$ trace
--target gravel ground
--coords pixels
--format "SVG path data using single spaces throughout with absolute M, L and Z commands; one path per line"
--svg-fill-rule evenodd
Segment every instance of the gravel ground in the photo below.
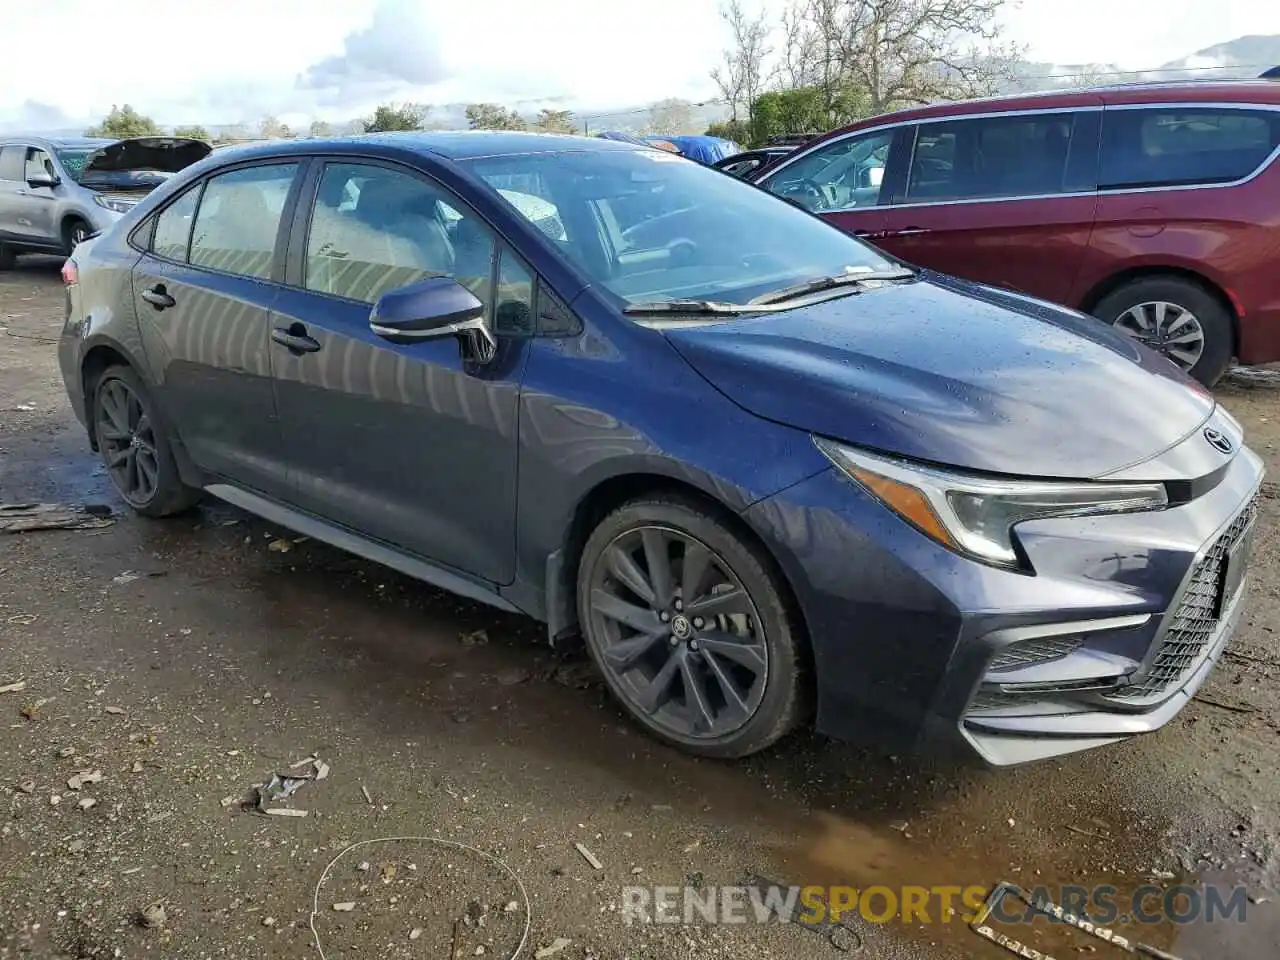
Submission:
M 545 648 L 537 625 L 454 598 L 214 503 L 175 521 L 149 522 L 123 513 L 67 406 L 52 349 L 63 311 L 56 262 L 34 260 L 0 276 L 0 502 L 107 503 L 117 519 L 104 528 L 0 536 L 0 685 L 25 684 L 0 699 L 0 957 L 308 957 L 347 957 L 502 958 L 558 948 L 555 958 L 833 958 L 842 954 L 822 934 L 796 925 L 624 924 L 620 912 L 624 884 L 736 884 L 749 872 L 801 884 L 1116 884 L 1245 884 L 1250 895 L 1246 921 L 1145 927 L 1137 938 L 1188 959 L 1275 957 L 1280 950 L 1276 840 L 1280 833 L 1279 563 L 1275 547 L 1280 487 L 1267 487 L 1247 615 L 1234 645 L 1197 701 L 1159 734 L 1081 756 L 1006 772 L 946 768 L 874 755 L 804 734 L 764 756 L 731 765 L 690 759 L 656 744 L 624 722 L 576 653 Z M 854 919 L 855 953 L 882 958 L 1006 957 L 956 922 L 869 925 Z M 1270 375 L 1244 374 L 1219 391 L 1274 472 L 1280 441 L 1280 390 Z M 1105 944 L 1041 925 L 1017 935 L 1058 956 L 1124 956 Z M 306 817 L 262 815 L 253 790 L 275 773 L 311 775 L 284 804 Z

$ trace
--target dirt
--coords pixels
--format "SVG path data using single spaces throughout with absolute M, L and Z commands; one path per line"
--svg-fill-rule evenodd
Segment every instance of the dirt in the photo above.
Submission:
M 1237 638 L 1200 697 L 1159 733 L 1107 749 L 1011 771 L 959 769 L 870 753 L 805 734 L 745 763 L 699 762 L 655 743 L 624 721 L 577 652 L 549 650 L 538 625 L 452 597 L 214 502 L 171 522 L 145 521 L 124 512 L 68 408 L 53 352 L 63 308 L 56 261 L 28 260 L 0 277 L 0 500 L 110 504 L 116 521 L 106 528 L 0 535 L 0 687 L 25 682 L 0 700 L 0 957 L 496 957 L 560 947 L 555 958 L 833 958 L 842 954 L 821 932 L 793 924 L 624 924 L 622 886 L 735 884 L 751 873 L 795 884 L 1051 885 L 1245 885 L 1247 920 L 1128 928 L 1136 938 L 1187 959 L 1275 957 L 1280 946 L 1276 841 L 1280 834 L 1280 648 L 1280 568 L 1275 543 L 1280 499 L 1265 498 L 1248 610 Z M 851 916 L 853 953 L 880 958 L 1012 957 L 936 911 L 930 922 L 872 924 Z M 1274 471 L 1280 442 L 1280 389 L 1266 377 L 1236 378 L 1218 392 Z M 330 768 L 280 803 L 306 816 L 263 815 L 253 789 L 311 756 Z M 1124 956 L 1103 943 L 1042 924 L 1007 932 L 1061 956 Z

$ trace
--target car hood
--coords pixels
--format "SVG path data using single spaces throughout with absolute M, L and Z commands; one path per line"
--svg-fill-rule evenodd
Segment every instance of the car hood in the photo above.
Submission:
M 168 137 L 144 137 L 121 140 L 99 149 L 86 158 L 82 177 L 91 177 L 95 174 L 140 171 L 152 171 L 171 174 L 176 173 L 209 155 L 213 148 L 207 143 L 196 139 Z
M 709 324 L 664 325 L 664 334 L 693 367 L 723 394 L 758 416 L 869 449 L 984 472 L 1048 478 L 1095 479 L 1155 456 L 1204 423 L 1216 407 L 1212 395 L 1166 360 L 1093 319 L 1035 299 L 927 273 L 920 279 L 772 314 Z

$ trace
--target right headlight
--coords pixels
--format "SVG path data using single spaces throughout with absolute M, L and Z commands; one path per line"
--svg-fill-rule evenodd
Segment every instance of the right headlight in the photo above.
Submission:
M 1012 536 L 1015 525 L 1031 519 L 1124 513 L 1162 509 L 1168 505 L 1167 491 L 1161 483 L 1068 482 L 989 478 L 869 453 L 817 436 L 814 443 L 838 468 L 905 521 L 947 548 L 990 565 L 1015 569 L 1021 566 Z

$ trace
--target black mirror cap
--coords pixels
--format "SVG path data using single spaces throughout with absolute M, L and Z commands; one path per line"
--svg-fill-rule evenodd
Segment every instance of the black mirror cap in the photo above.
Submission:
M 370 316 L 371 324 L 385 329 L 410 333 L 438 330 L 484 317 L 485 305 L 468 290 L 450 276 L 433 276 L 387 292 L 376 301 Z

